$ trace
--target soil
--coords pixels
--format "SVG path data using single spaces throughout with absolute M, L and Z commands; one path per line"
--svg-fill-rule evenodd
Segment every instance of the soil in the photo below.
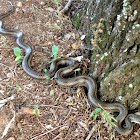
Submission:
M 111 139 L 110 133 L 116 138 L 112 139 L 119 140 L 119 139 L 126 140 L 138 140 L 140 135 L 140 130 L 138 125 L 135 125 L 134 131 L 131 135 L 123 137 L 113 130 L 107 124 L 103 122 L 99 115 L 96 121 L 89 117 L 93 109 L 88 102 L 88 100 L 83 88 L 64 88 L 57 85 L 55 81 L 50 79 L 42 81 L 40 80 L 34 79 L 29 76 L 23 71 L 21 63 L 17 64 L 15 61 L 15 56 L 13 52 L 13 48 L 18 47 L 15 41 L 15 38 L 7 36 L 0 35 L 0 101 L 9 97 L 14 96 L 14 99 L 7 102 L 0 108 L 0 136 L 2 136 L 6 127 L 12 119 L 14 119 L 9 128 L 6 132 L 5 136 L 0 139 L 7 140 L 78 140 L 84 140 L 88 135 L 93 126 L 97 126 L 91 137 L 91 140 L 97 139 L 107 140 Z M 58 7 L 63 8 L 67 1 L 60 1 L 58 6 L 50 1 L 30 0 L 23 1 L 21 5 L 17 4 L 21 1 L 15 0 L 11 0 L 15 7 L 15 11 L 11 14 L 3 19 L 2 20 L 4 24 L 4 28 L 9 30 L 14 29 L 22 31 L 24 34 L 24 42 L 31 46 L 33 50 L 33 55 L 31 63 L 32 68 L 37 71 L 41 71 L 46 65 L 49 62 L 53 59 L 52 52 L 52 46 L 55 45 L 59 47 L 58 57 L 67 56 L 75 57 L 80 56 L 84 56 L 80 64 L 81 71 L 77 74 L 88 75 L 89 59 L 89 51 L 85 49 L 84 44 L 81 38 L 83 34 L 74 28 L 68 15 L 62 15 L 58 14 Z M 0 0 L 0 13 L 6 12 L 9 8 L 9 3 L 5 0 Z M 71 5 L 74 7 L 80 0 Z M 36 112 L 34 114 L 35 106 L 37 107 Z M 23 49 L 22 51 L 22 55 L 24 55 Z M 15 119 L 14 117 L 15 112 Z

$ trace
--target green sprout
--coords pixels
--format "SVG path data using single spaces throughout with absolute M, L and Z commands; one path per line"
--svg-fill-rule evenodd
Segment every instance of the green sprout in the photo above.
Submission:
M 51 90 L 50 93 L 51 96 L 54 95 L 54 90 Z
M 58 50 L 58 46 L 54 45 L 52 47 L 52 54 L 54 57 L 55 60 L 57 57 Z
M 18 88 L 17 92 L 18 92 L 22 89 L 21 88 L 18 84 L 14 85 Z
M 58 5 L 59 1 L 60 0 L 51 0 L 54 4 Z
M 101 112 L 102 119 L 106 122 L 108 122 L 106 123 L 110 126 L 117 127 L 115 123 L 114 124 L 114 120 L 116 123 L 117 121 L 111 113 L 105 110 L 103 110 L 102 114 Z M 90 117 L 91 118 L 92 116 L 95 121 L 99 113 L 102 109 L 100 108 L 96 108 L 95 110 L 91 112 Z
M 21 62 L 22 62 L 23 56 L 21 56 L 21 52 L 20 48 L 16 47 L 14 48 L 13 49 L 15 57 L 16 56 L 15 60 L 17 63 L 17 64 Z
M 39 116 L 40 114 L 40 110 L 39 112 L 38 106 L 34 106 L 30 108 L 32 109 L 32 110 L 35 115 Z

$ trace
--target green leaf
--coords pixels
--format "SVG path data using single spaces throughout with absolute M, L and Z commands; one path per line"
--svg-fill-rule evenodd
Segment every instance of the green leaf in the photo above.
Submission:
M 90 115 L 90 118 L 94 115 L 94 111 L 92 111 Z
M 46 22 L 47 25 L 50 25 L 50 22 Z
M 16 61 L 21 60 L 19 59 L 23 59 L 23 57 L 21 56 L 17 56 L 15 60 Z
M 101 111 L 101 108 L 96 108 L 95 111 L 97 113 Z
M 111 121 L 110 118 L 106 117 L 107 122 L 110 126 L 111 125 Z
M 54 90 L 51 90 L 50 93 L 50 95 L 53 95 L 54 94 Z
M 95 114 L 93 118 L 95 121 L 97 117 L 97 114 Z
M 47 73 L 49 71 L 45 68 L 43 69 L 44 73 Z
M 46 77 L 47 80 L 51 79 L 49 78 L 51 77 Z
M 77 72 L 75 71 L 80 71 L 82 69 L 78 68 L 73 71 Z
M 105 120 L 106 116 L 106 112 L 104 110 L 102 114 L 102 119 Z
M 59 0 L 51 0 L 54 4 L 58 4 L 59 2 Z
M 110 114 L 111 119 L 116 122 L 118 121 L 114 118 L 114 116 Z
M 111 122 L 111 125 L 115 127 L 117 127 L 117 125 L 113 122 Z
M 55 60 L 57 58 L 58 46 L 54 45 L 52 47 L 52 53 L 54 57 Z
M 14 49 L 13 47 L 14 55 L 17 57 L 21 55 L 21 51 L 20 48 L 16 47 Z
M 22 89 L 21 88 L 18 84 L 14 85 L 19 89 L 17 90 L 18 92 Z
M 21 60 L 16 63 L 18 64 L 22 62 L 23 61 Z
M 39 114 L 40 116 L 40 110 L 39 112 L 38 106 L 34 106 L 33 109 L 34 107 L 33 112 L 36 113 L 34 114 L 38 116 Z

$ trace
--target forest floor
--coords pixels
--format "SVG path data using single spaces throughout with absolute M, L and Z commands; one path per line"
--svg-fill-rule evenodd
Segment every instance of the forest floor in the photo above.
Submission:
M 140 135 L 140 130 L 137 126 L 131 135 L 127 136 L 120 136 L 114 129 L 114 131 L 102 120 L 100 116 L 95 120 L 89 117 L 93 108 L 91 108 L 83 88 L 69 88 L 69 89 L 58 86 L 55 81 L 50 79 L 42 81 L 40 80 L 34 79 L 29 76 L 23 71 L 21 63 L 17 64 L 15 61 L 15 56 L 13 52 L 13 48 L 18 47 L 15 41 L 15 38 L 6 36 L 0 35 L 0 102 L 8 98 L 9 100 L 0 107 L 0 136 L 2 140 L 85 140 L 93 127 L 96 127 L 91 137 L 91 140 L 110 140 L 112 136 L 116 140 L 138 140 Z M 32 68 L 37 71 L 42 71 L 46 64 L 52 60 L 52 46 L 55 45 L 59 47 L 58 56 L 70 56 L 75 57 L 82 56 L 83 58 L 80 63 L 81 71 L 79 74 L 86 75 L 88 74 L 89 60 L 90 56 L 88 50 L 85 49 L 82 38 L 84 38 L 83 34 L 74 28 L 68 15 L 62 15 L 58 14 L 58 7 L 64 7 L 67 1 L 60 1 L 58 6 L 50 1 L 51 0 L 45 2 L 38 0 L 29 0 L 23 1 L 21 6 L 18 0 L 11 0 L 15 7 L 15 11 L 11 14 L 3 19 L 2 20 L 4 24 L 4 28 L 9 30 L 14 29 L 22 31 L 24 34 L 24 42 L 31 46 L 33 50 L 33 55 L 31 63 Z M 9 4 L 4 0 L 0 0 L 0 13 L 6 12 L 9 8 Z M 76 8 L 77 2 L 72 3 L 72 8 Z M 21 49 L 23 55 L 25 54 Z M 3 138 L 2 135 L 6 135 Z

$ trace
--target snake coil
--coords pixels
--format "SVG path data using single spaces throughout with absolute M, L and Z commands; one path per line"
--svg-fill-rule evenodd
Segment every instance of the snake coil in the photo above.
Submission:
M 88 91 L 87 95 L 90 103 L 95 107 L 100 107 L 108 111 L 113 112 L 118 112 L 118 116 L 116 118 L 117 122 L 116 123 L 117 126 L 116 129 L 119 133 L 123 135 L 127 135 L 131 133 L 133 129 L 132 121 L 133 122 L 140 123 L 140 116 L 135 114 L 128 114 L 128 110 L 122 105 L 118 103 L 109 103 L 101 102 L 97 97 L 97 87 L 95 81 L 91 78 L 87 76 L 79 76 L 72 78 L 64 78 L 67 76 L 73 73 L 75 68 L 78 66 L 74 59 L 70 58 L 59 58 L 52 62 L 50 66 L 50 69 L 48 73 L 40 73 L 35 71 L 30 67 L 30 63 L 32 51 L 31 47 L 23 42 L 23 33 L 19 31 L 15 30 L 7 30 L 3 28 L 3 24 L 1 20 L 3 18 L 10 14 L 13 11 L 14 7 L 10 1 L 11 7 L 6 13 L 4 13 L 0 14 L 0 33 L 4 35 L 12 36 L 16 38 L 16 42 L 20 48 L 24 50 L 25 54 L 25 55 L 22 62 L 22 66 L 25 72 L 30 76 L 37 79 L 46 79 L 46 77 L 52 77 L 54 76 L 57 83 L 58 84 L 62 86 L 68 87 L 75 86 L 82 86 L 86 87 Z M 58 70 L 58 66 L 60 65 L 64 65 L 67 66 Z M 122 127 L 122 122 L 124 121 L 125 123 L 125 127 Z

